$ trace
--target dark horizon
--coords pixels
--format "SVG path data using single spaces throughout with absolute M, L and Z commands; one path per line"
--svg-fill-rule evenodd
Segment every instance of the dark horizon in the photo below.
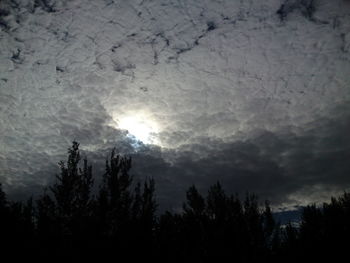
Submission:
M 56 174 L 56 182 L 43 191 L 38 199 L 31 198 L 26 202 L 13 202 L 8 200 L 0 185 L 0 236 L 6 241 L 1 248 L 1 257 L 11 257 L 14 261 L 22 259 L 28 260 L 60 262 L 70 260 L 77 262 L 89 262 L 111 258 L 135 260 L 150 260 L 154 262 L 211 262 L 215 260 L 232 260 L 238 262 L 292 262 L 303 260 L 323 262 L 318 260 L 338 260 L 346 256 L 350 229 L 350 193 L 345 193 L 320 207 L 312 204 L 301 209 L 299 222 L 291 221 L 284 223 L 274 217 L 267 200 L 262 208 L 257 196 L 250 192 L 243 201 L 234 195 L 227 195 L 219 182 L 210 187 L 206 196 L 202 196 L 194 185 L 190 186 L 186 192 L 186 199 L 181 212 L 176 213 L 167 211 L 157 215 L 158 205 L 155 198 L 156 184 L 153 178 L 133 184 L 133 178 L 129 173 L 132 166 L 131 157 L 119 155 L 114 149 L 106 161 L 105 172 L 97 194 L 92 193 L 94 179 L 91 162 L 82 158 L 79 149 L 79 143 L 74 142 L 68 150 L 67 161 L 60 161 L 60 174 Z

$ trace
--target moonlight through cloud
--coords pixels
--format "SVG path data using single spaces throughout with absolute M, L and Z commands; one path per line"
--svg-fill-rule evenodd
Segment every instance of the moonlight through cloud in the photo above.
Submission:
M 65 159 L 67 149 L 74 139 L 79 142 L 82 155 L 93 162 L 93 171 L 97 174 L 104 171 L 105 160 L 113 147 L 120 153 L 132 156 L 131 173 L 135 179 L 154 178 L 160 210 L 178 211 L 182 206 L 187 188 L 194 183 L 203 194 L 209 186 L 219 181 L 227 193 L 244 195 L 247 191 L 256 193 L 260 198 L 271 200 L 271 206 L 277 210 L 292 210 L 310 203 L 321 203 L 350 189 L 350 2 L 343 0 L 269 0 L 265 1 L 213 0 L 71 0 L 0 0 L 0 181 L 7 194 L 16 201 L 39 195 L 44 187 L 54 182 L 54 175 L 58 173 L 57 161 Z

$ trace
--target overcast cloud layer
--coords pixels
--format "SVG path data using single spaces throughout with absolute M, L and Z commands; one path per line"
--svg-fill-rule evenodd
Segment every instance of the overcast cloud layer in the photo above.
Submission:
M 89 159 L 103 160 L 114 145 L 123 153 L 132 153 L 134 160 L 134 173 L 136 178 L 155 177 L 157 184 L 157 194 L 162 206 L 169 208 L 179 206 L 187 187 L 194 182 L 204 192 L 209 185 L 220 179 L 229 193 L 252 191 L 264 198 L 271 198 L 276 206 L 289 208 L 296 205 L 327 200 L 331 194 L 337 194 L 350 188 L 350 2 L 345 0 L 269 0 L 265 1 L 239 0 L 123 0 L 119 1 L 107 0 L 1 0 L 0 5 L 0 180 L 12 195 L 26 195 L 37 192 L 52 179 L 57 169 L 56 162 L 63 158 L 73 139 L 78 140 Z M 117 125 L 122 117 L 139 116 L 157 124 L 156 145 L 138 145 Z M 99 171 L 98 160 L 94 167 Z

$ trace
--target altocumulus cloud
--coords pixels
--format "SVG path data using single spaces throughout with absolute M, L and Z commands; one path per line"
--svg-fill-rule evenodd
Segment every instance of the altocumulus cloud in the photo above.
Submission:
M 261 1 L 204 0 L 200 1 L 91 1 L 87 0 L 63 1 L 5 0 L 0 2 L 0 180 L 13 196 L 21 197 L 40 192 L 43 186 L 51 182 L 57 170 L 56 162 L 65 158 L 65 152 L 73 139 L 78 140 L 89 159 L 93 160 L 96 173 L 103 173 L 103 162 L 114 145 L 122 153 L 133 155 L 135 179 L 152 176 L 157 180 L 158 199 L 164 207 L 179 207 L 186 188 L 194 182 L 204 192 L 211 183 L 220 180 L 228 192 L 254 191 L 263 198 L 272 199 L 276 207 L 291 207 L 309 202 L 318 202 L 349 188 L 349 138 L 350 62 L 349 58 L 350 34 L 349 2 L 344 0 L 326 1 L 275 0 Z M 145 116 L 157 126 L 158 145 L 143 145 L 118 128 L 118 120 L 132 115 Z

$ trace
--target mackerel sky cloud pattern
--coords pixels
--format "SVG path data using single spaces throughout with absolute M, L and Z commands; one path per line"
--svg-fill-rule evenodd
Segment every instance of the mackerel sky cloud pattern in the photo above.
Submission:
M 19 198 L 40 192 L 43 186 L 50 182 L 57 171 L 57 162 L 65 157 L 66 150 L 74 139 L 80 141 L 82 149 L 89 159 L 97 160 L 93 163 L 96 173 L 103 170 L 103 160 L 115 145 L 120 152 L 132 154 L 134 162 L 133 172 L 136 178 L 152 176 L 156 179 L 158 201 L 166 208 L 180 207 L 185 188 L 194 183 L 204 192 L 210 184 L 220 179 L 228 192 L 255 192 L 263 198 L 273 198 L 275 207 L 288 208 L 307 203 L 328 200 L 329 194 L 338 194 L 350 187 L 350 76 L 350 2 L 343 0 L 270 0 L 264 1 L 214 0 L 166 0 L 162 1 L 138 0 L 72 0 L 5 0 L 0 2 L 0 180 L 9 194 Z M 119 124 L 127 118 L 142 119 L 142 125 L 135 123 L 133 127 L 147 127 L 147 140 L 141 141 Z

